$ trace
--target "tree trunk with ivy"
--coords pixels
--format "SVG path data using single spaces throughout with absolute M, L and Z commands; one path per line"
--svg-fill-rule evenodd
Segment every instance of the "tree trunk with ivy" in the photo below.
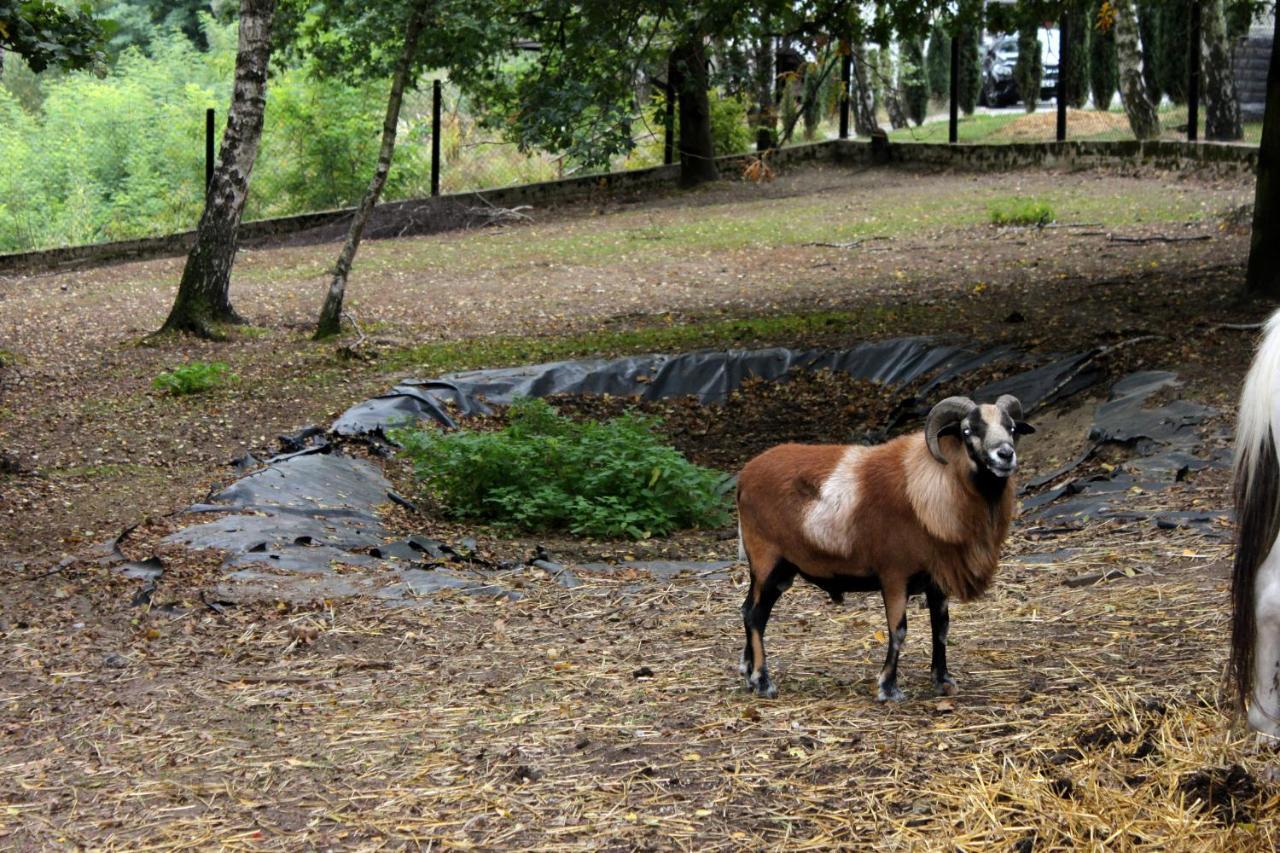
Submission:
M 1267 93 L 1259 155 L 1250 251 L 1246 275 L 1245 289 L 1249 294 L 1275 299 L 1280 298 L 1280 255 L 1275 248 L 1280 242 L 1280 50 L 1272 49 L 1267 80 Z M 1276 17 L 1273 44 L 1280 44 L 1280 13 Z
M 346 241 L 337 261 L 314 337 L 320 339 L 338 334 L 341 328 L 341 319 L 346 283 L 366 225 L 383 189 L 391 167 L 396 141 L 397 128 L 404 90 L 423 25 L 420 14 L 414 13 L 407 26 L 403 48 L 394 71 L 385 116 L 379 157 L 369 186 L 351 221 Z
M 702 36 L 690 36 L 678 45 L 671 56 L 669 77 L 679 95 L 678 146 L 681 167 L 680 182 L 682 186 L 689 187 L 718 179 L 710 117 L 708 94 L 709 83 L 705 50 Z
M 1120 81 L 1119 88 L 1122 103 L 1132 131 L 1139 140 L 1158 138 L 1160 131 L 1159 117 L 1144 82 L 1138 27 L 1132 0 L 1113 0 L 1111 7 L 1115 14 L 1113 26 Z
M 1103 4 L 1095 0 L 1089 12 L 1090 39 L 1089 44 L 1090 54 L 1089 77 L 1094 109 L 1100 111 L 1108 111 L 1115 95 L 1118 83 L 1118 75 L 1114 27 L 1108 25 L 1104 29 L 1101 25 L 1101 13 Z
M 1243 139 L 1243 129 L 1236 88 L 1223 4 L 1222 0 L 1210 0 L 1205 4 L 1202 14 L 1202 55 L 1201 66 L 1203 70 L 1205 93 L 1205 139 L 1224 141 Z
M 207 193 L 206 204 L 197 229 L 196 241 L 188 256 L 174 304 L 162 330 L 192 333 L 202 337 L 220 337 L 217 325 L 243 322 L 231 305 L 229 295 L 230 276 L 238 245 L 237 236 L 262 131 L 271 43 L 271 36 L 276 0 L 240 0 L 238 43 L 232 99 L 216 166 Z

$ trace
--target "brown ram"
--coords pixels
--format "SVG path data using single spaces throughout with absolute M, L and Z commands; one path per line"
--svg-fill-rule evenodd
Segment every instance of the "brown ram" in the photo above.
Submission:
M 925 429 L 876 446 L 787 444 L 772 448 L 749 461 L 740 475 L 737 494 L 741 557 L 750 563 L 750 588 L 742 609 L 746 638 L 741 667 L 751 689 L 768 698 L 777 694 L 767 672 L 763 636 L 773 606 L 798 574 L 839 601 L 849 591 L 881 591 L 888 621 L 888 654 L 879 678 L 878 701 L 902 699 L 896 683 L 898 657 L 905 637 L 907 596 L 924 592 L 932 622 L 932 676 L 939 695 L 953 694 L 957 689 L 947 670 L 948 597 L 966 601 L 982 595 L 992 580 L 1013 513 L 1017 438 L 1035 429 L 1023 421 L 1018 399 L 1005 394 L 995 404 L 979 405 L 962 396 L 941 400 L 929 413 Z

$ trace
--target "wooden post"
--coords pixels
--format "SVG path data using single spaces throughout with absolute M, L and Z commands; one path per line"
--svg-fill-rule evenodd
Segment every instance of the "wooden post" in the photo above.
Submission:
M 440 192 L 440 146 L 442 87 L 439 79 L 433 81 L 432 122 L 431 188 L 431 196 L 438 196 Z
M 850 103 L 850 94 L 852 59 L 850 52 L 845 52 L 841 61 L 841 87 L 839 127 L 839 139 L 848 139 L 849 135 Z
M 949 143 L 954 144 L 958 143 L 959 83 L 959 73 L 960 47 L 958 35 L 953 34 L 951 38 L 950 63 L 950 101 L 949 124 Z
M 1059 52 L 1057 90 L 1056 96 L 1057 102 L 1056 140 L 1063 143 L 1066 139 L 1068 94 L 1067 86 L 1071 39 L 1069 24 L 1070 16 L 1064 11 L 1060 19 L 1059 28 L 1060 41 Z
M 205 184 L 207 193 L 212 182 L 215 159 L 215 110 L 208 107 L 206 111 L 205 134 Z
M 1190 11 L 1188 41 L 1188 114 L 1187 135 L 1188 141 L 1196 141 L 1198 137 L 1201 44 L 1201 5 L 1199 0 L 1190 0 Z

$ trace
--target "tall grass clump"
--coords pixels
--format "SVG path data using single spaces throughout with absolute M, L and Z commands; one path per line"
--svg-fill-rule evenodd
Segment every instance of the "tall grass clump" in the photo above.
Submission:
M 1055 215 L 1050 205 L 1045 202 L 1030 198 L 1012 197 L 992 201 L 989 206 L 990 223 L 999 226 L 1044 226 L 1054 221 Z
M 558 414 L 547 402 L 528 398 L 511 404 L 508 427 L 491 432 L 407 428 L 393 431 L 424 488 L 452 518 L 496 523 L 530 531 L 566 530 L 579 535 L 642 539 L 688 528 L 727 523 L 729 497 L 721 473 L 692 464 L 675 448 L 663 444 L 654 431 L 657 420 L 630 413 L 604 422 L 576 422 Z

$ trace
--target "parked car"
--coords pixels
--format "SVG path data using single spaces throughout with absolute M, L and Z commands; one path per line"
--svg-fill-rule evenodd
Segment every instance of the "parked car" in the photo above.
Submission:
M 999 107 L 1009 106 L 1019 102 L 1020 98 L 1014 78 L 1014 69 L 1018 54 L 1018 38 L 1015 34 L 997 34 L 991 38 L 982 54 L 982 83 L 978 102 L 984 106 Z M 1042 100 L 1052 99 L 1056 94 L 1059 58 L 1058 29 L 1051 26 L 1038 29 L 1037 37 L 1040 44 L 1043 71 L 1040 96 Z

